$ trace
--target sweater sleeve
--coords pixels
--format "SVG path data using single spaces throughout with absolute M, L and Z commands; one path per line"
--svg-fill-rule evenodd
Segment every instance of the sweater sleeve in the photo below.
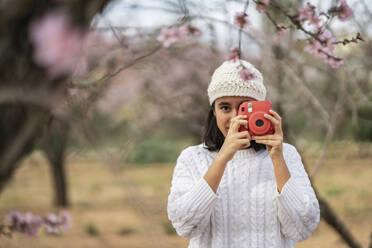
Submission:
M 203 178 L 197 179 L 193 179 L 191 172 L 191 165 L 192 161 L 190 151 L 186 149 L 181 154 L 178 159 L 173 175 L 170 192 L 168 199 L 168 205 L 167 209 L 169 218 L 178 234 L 183 237 L 189 239 L 200 235 L 209 228 L 210 220 L 212 211 L 218 197 Z
M 320 217 L 320 213 L 319 204 L 307 174 L 303 166 L 300 156 L 295 147 L 294 147 L 285 143 L 284 158 L 291 175 L 290 178 L 283 187 L 281 193 L 277 195 L 276 199 L 278 208 L 278 217 L 280 222 L 282 234 L 287 237 L 297 242 L 302 241 L 310 237 L 312 233 L 318 225 Z

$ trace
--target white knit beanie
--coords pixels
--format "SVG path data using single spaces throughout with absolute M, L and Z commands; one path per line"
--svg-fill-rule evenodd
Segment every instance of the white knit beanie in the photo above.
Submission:
M 238 60 L 236 62 L 226 61 L 220 66 L 216 69 L 212 76 L 212 78 L 208 88 L 208 93 L 210 105 L 218 98 L 226 96 L 242 96 L 251 97 L 257 100 L 265 100 L 266 94 L 266 89 L 263 83 L 263 79 L 262 75 L 253 65 L 246 61 L 240 59 L 241 65 Z M 255 75 L 255 79 L 245 81 L 239 76 L 238 72 L 242 69 L 241 64 L 251 72 Z

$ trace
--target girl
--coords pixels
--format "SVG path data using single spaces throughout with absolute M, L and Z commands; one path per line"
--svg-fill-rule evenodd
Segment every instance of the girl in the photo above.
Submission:
M 275 127 L 275 134 L 251 137 L 247 131 L 238 132 L 240 125 L 247 126 L 246 116 L 237 115 L 239 106 L 243 101 L 265 100 L 266 92 L 261 73 L 250 63 L 241 60 L 236 62 L 224 62 L 214 73 L 208 88 L 209 101 L 211 105 L 203 135 L 203 144 L 189 147 L 181 152 L 174 170 L 168 203 L 168 216 L 177 232 L 180 236 L 190 239 L 189 248 L 240 248 L 244 247 L 251 248 L 290 248 L 295 247 L 295 242 L 309 238 L 319 222 L 320 214 L 318 202 L 302 163 L 301 158 L 295 147 L 289 144 L 283 143 L 283 134 L 281 126 L 281 117 L 274 111 L 270 111 L 272 115 L 264 115 Z M 241 64 L 252 73 L 247 81 L 243 81 L 239 75 Z

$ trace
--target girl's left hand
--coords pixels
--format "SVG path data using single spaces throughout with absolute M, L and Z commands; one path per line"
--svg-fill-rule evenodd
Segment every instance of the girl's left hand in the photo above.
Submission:
M 266 114 L 265 113 L 264 117 L 270 120 L 274 126 L 275 130 L 274 134 L 271 135 L 255 136 L 252 137 L 252 140 L 255 140 L 257 144 L 258 143 L 265 144 L 268 151 L 272 159 L 276 158 L 280 158 L 283 157 L 283 149 L 282 151 L 283 143 L 283 138 L 282 123 L 281 118 L 278 113 L 272 110 L 270 110 L 270 112 L 273 116 Z

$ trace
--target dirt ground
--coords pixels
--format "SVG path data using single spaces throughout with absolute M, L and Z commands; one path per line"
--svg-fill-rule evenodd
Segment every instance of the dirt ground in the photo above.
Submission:
M 157 164 L 142 166 L 126 166 L 119 168 L 110 166 L 107 162 L 94 159 L 72 157 L 68 159 L 67 168 L 71 206 L 69 210 L 73 217 L 73 227 L 59 236 L 51 236 L 41 232 L 36 238 L 26 238 L 16 233 L 12 238 L 0 237 L 0 248 L 63 248 L 100 247 L 111 248 L 178 247 L 187 247 L 188 241 L 176 236 L 167 218 L 166 211 L 166 203 L 174 164 Z M 326 159 L 326 163 L 319 171 L 314 180 L 314 184 L 322 196 L 326 197 L 333 208 L 364 248 L 368 246 L 372 229 L 372 156 L 348 156 L 341 152 L 332 154 Z M 37 214 L 43 215 L 50 212 L 59 212 L 53 205 L 53 190 L 49 167 L 40 154 L 36 153 L 23 162 L 22 168 L 18 170 L 12 182 L 0 196 L 0 215 L 2 219 L 9 210 L 30 211 Z M 323 247 L 321 248 L 347 247 L 338 236 L 325 222 L 321 221 L 311 238 L 303 242 L 297 243 L 296 247 L 302 248 Z M 316 162 L 305 155 L 309 165 Z M 310 165 L 308 171 L 313 169 Z

